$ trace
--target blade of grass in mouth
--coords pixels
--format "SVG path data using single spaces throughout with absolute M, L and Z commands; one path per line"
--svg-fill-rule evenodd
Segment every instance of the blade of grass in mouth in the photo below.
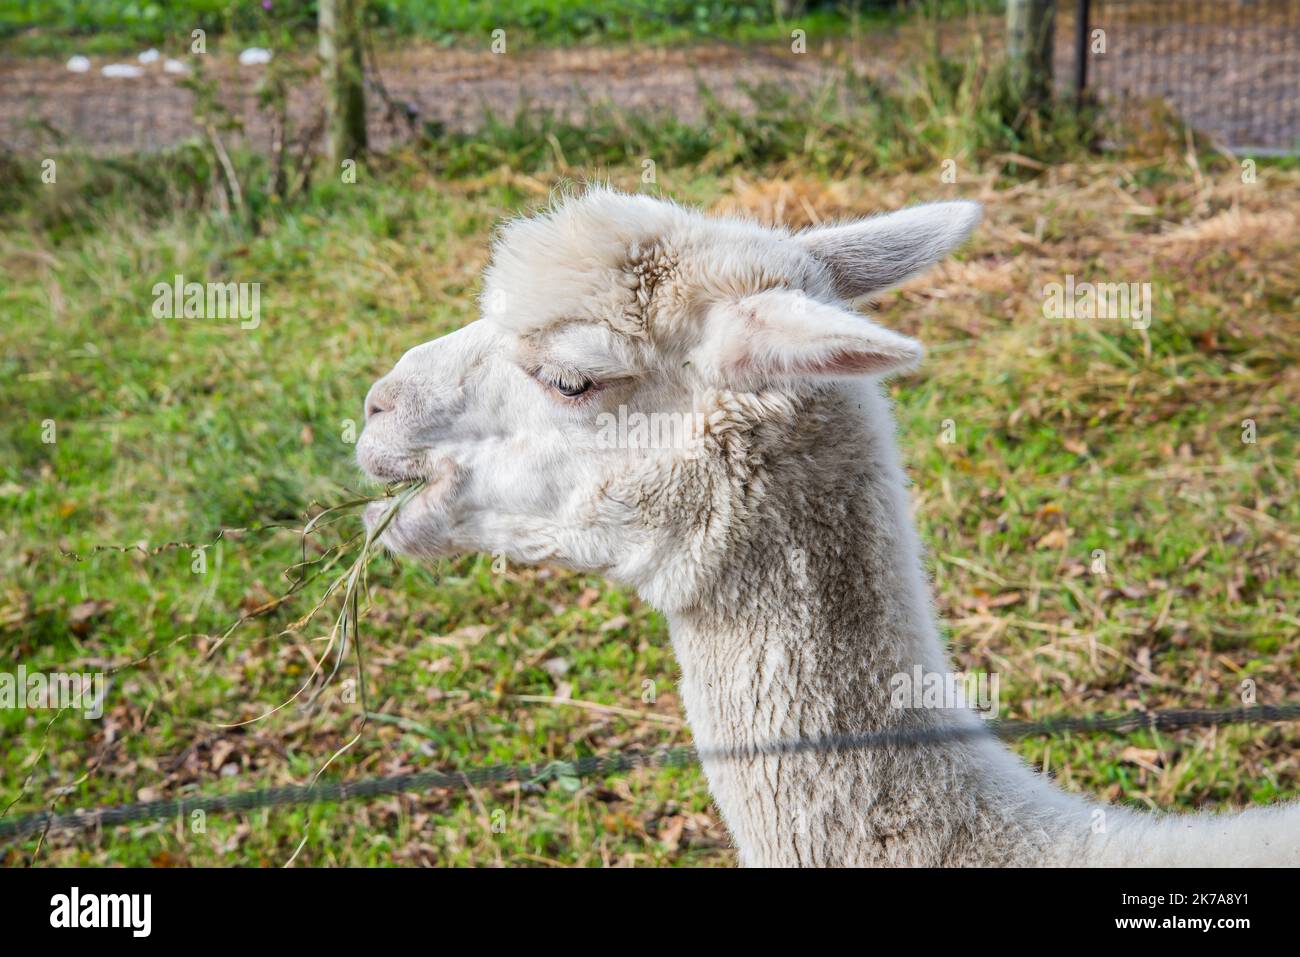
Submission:
M 321 674 L 326 661 L 333 655 L 334 663 L 329 673 L 308 699 L 309 706 L 335 678 L 347 653 L 349 641 L 356 651 L 359 711 L 364 715 L 367 705 L 363 652 L 359 638 L 362 594 L 367 592 L 367 570 L 371 562 L 383 552 L 379 539 L 401 510 L 426 484 L 423 479 L 389 485 L 383 495 L 356 498 L 325 509 L 303 527 L 303 540 L 320 525 L 324 515 L 360 508 L 377 501 L 388 501 L 389 505 L 371 528 L 367 529 L 359 548 L 348 567 L 332 581 L 312 608 L 290 626 L 290 630 L 298 630 L 309 624 L 334 595 L 342 591 L 342 604 L 326 639 L 326 647 L 303 683 L 288 699 L 256 717 L 224 726 L 231 727 L 253 723 L 278 712 L 306 693 Z M 354 536 L 336 550 L 326 569 L 343 559 L 346 546 L 357 540 Z
M 358 669 L 363 665 L 359 636 L 362 593 L 366 591 L 368 565 L 383 552 L 379 540 L 401 509 L 426 485 L 426 480 L 407 480 L 388 485 L 382 494 L 356 497 L 324 508 L 298 529 L 279 523 L 239 529 L 223 528 L 207 546 L 184 542 L 168 542 L 150 549 L 139 543 L 128 545 L 97 544 L 84 555 L 63 549 L 64 557 L 79 562 L 88 560 L 94 553 L 107 551 L 125 553 L 137 551 L 147 556 L 183 549 L 205 549 L 233 533 L 296 530 L 300 539 L 300 560 L 284 570 L 290 586 L 280 598 L 273 599 L 238 617 L 201 656 L 210 661 L 230 636 L 247 621 L 277 609 L 345 559 L 351 547 L 360 539 L 360 546 L 348 569 L 334 579 L 311 609 L 284 629 L 287 633 L 305 628 L 342 587 L 343 604 L 328 637 L 327 647 L 303 685 L 289 699 L 257 717 L 219 727 L 233 727 L 258 721 L 284 708 L 305 693 L 320 674 L 336 643 L 339 647 L 334 666 L 318 693 L 336 676 L 350 640 L 356 648 Z M 390 503 L 373 528 L 346 537 L 341 543 L 322 547 L 324 552 L 311 560 L 307 556 L 307 540 L 310 535 L 345 520 L 350 512 L 380 500 Z M 112 674 L 136 668 L 184 639 L 203 636 L 199 633 L 185 633 L 147 651 L 143 655 L 109 670 Z M 364 673 L 359 670 L 358 680 L 361 691 L 362 715 L 365 711 Z

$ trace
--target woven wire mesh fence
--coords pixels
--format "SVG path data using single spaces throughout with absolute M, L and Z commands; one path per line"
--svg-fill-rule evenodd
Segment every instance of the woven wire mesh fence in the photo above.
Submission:
M 770 82 L 793 88 L 814 85 L 834 68 L 826 51 L 848 55 L 861 69 L 878 70 L 886 81 L 902 63 L 919 56 L 921 36 L 937 32 L 944 48 L 979 34 L 989 55 L 999 55 L 1004 37 L 1005 3 L 983 0 L 936 6 L 932 0 L 857 0 L 849 5 L 861 19 L 842 36 L 808 36 L 808 56 L 792 56 L 778 44 L 721 43 L 702 30 L 692 43 L 545 48 L 521 42 L 501 57 L 468 41 L 451 46 L 386 42 L 367 58 L 370 142 L 380 150 L 406 139 L 426 124 L 462 131 L 475 130 L 489 111 L 507 117 L 521 109 L 546 111 L 579 120 L 592 103 L 605 102 L 621 110 L 661 111 L 683 119 L 700 119 L 702 87 L 730 106 L 745 109 L 745 87 Z M 1105 102 L 1162 99 L 1194 126 L 1236 150 L 1295 152 L 1300 146 L 1300 0 L 1061 0 L 1056 4 L 1055 65 L 1057 88 L 1068 96 L 1076 81 L 1080 22 L 1088 89 Z M 86 72 L 71 72 L 61 59 L 0 55 L 0 145 L 16 151 L 78 149 L 97 154 L 158 151 L 197 135 L 193 92 L 182 73 L 167 72 L 164 59 L 137 65 L 134 55 L 92 56 Z M 208 60 L 207 77 L 228 114 L 240 119 L 236 141 L 255 150 L 267 149 L 276 136 L 274 119 L 258 102 L 267 67 L 237 63 L 233 49 Z M 322 97 L 309 51 L 286 53 L 301 61 L 302 79 L 291 84 L 287 105 L 292 126 L 304 135 L 318 128 Z M 786 23 L 795 30 L 802 12 L 817 12 L 822 2 L 795 6 Z M 118 62 L 139 71 L 131 77 L 107 77 L 102 71 Z M 181 49 L 163 51 L 192 63 Z
M 728 41 L 727 14 L 716 5 L 702 4 L 698 21 L 669 25 L 690 27 L 683 41 L 666 41 L 653 30 L 672 19 L 652 2 L 589 0 L 593 14 L 621 8 L 650 39 L 629 44 L 592 35 L 570 45 L 532 40 L 521 30 L 505 29 L 503 53 L 492 51 L 486 30 L 457 35 L 444 44 L 424 35 L 401 36 L 377 21 L 366 54 L 368 133 L 371 146 L 383 151 L 426 129 L 473 133 L 490 113 L 507 120 L 520 111 L 547 113 L 580 123 L 593 105 L 696 122 L 705 118 L 703 90 L 727 108 L 750 109 L 749 89 L 768 84 L 803 92 L 836 75 L 843 57 L 888 81 L 903 62 L 920 57 L 926 38 L 936 34 L 945 46 L 970 38 L 973 20 L 994 45 L 1001 34 L 1003 9 L 995 0 L 870 0 L 774 0 L 782 9 L 765 42 Z M 214 32 L 210 51 L 199 57 L 189 51 L 189 28 L 178 18 L 158 58 L 141 64 L 135 51 L 90 55 L 79 71 L 68 69 L 68 60 L 83 52 L 71 37 L 58 57 L 35 58 L 0 54 L 0 145 L 19 152 L 73 150 L 99 155 L 161 151 L 204 133 L 195 115 L 194 71 L 201 67 L 210 96 L 238 126 L 223 134 L 230 145 L 267 152 L 277 135 L 275 119 L 260 101 L 271 65 L 238 63 L 239 48 Z M 323 105 L 311 32 L 300 26 L 289 49 L 274 50 L 276 65 L 291 61 L 300 69 L 288 92 L 288 125 L 303 134 L 317 129 Z M 831 9 L 853 12 L 831 31 L 800 26 Z M 773 4 L 753 2 L 739 6 L 762 8 L 773 18 Z
M 1057 13 L 1056 73 L 1059 86 L 1073 85 L 1078 70 L 1079 24 L 1084 24 L 1081 48 L 1085 56 L 1086 88 L 1103 101 L 1163 100 L 1190 124 L 1233 150 L 1266 153 L 1300 153 L 1300 0 L 1060 0 Z

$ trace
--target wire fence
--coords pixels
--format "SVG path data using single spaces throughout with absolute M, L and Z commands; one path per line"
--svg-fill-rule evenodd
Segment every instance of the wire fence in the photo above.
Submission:
M 1087 89 L 1105 102 L 1162 99 L 1187 122 L 1238 152 L 1293 153 L 1300 150 L 1300 0 L 1062 0 L 1058 5 L 1056 56 L 1058 84 L 1073 83 L 1078 73 L 1081 38 Z
M 1300 719 L 1300 703 L 1217 710 L 1188 709 L 1028 721 L 974 721 L 917 729 L 904 729 L 781 741 L 739 749 L 698 749 L 690 746 L 654 751 L 629 750 L 541 764 L 490 766 L 457 771 L 433 771 L 349 781 L 333 781 L 212 796 L 174 798 L 63 813 L 35 812 L 9 819 L 0 818 L 0 840 L 58 831 L 77 831 L 149 820 L 170 819 L 195 813 L 240 812 L 275 806 L 336 802 L 434 790 L 461 791 L 512 782 L 540 784 L 553 779 L 605 776 L 645 767 L 684 767 L 702 761 L 733 761 L 810 752 L 827 753 L 858 749 L 919 747 L 988 736 L 1010 739 L 1066 733 L 1126 733 L 1138 730 L 1164 731 L 1238 723 L 1252 724 Z
M 854 6 L 865 19 L 851 37 L 809 37 L 811 56 L 786 56 L 779 47 L 711 41 L 704 32 L 690 45 L 645 44 L 630 48 L 545 48 L 524 43 L 499 56 L 468 41 L 455 48 L 389 43 L 368 61 L 370 142 L 381 149 L 403 142 L 425 125 L 470 132 L 491 112 L 507 116 L 523 108 L 579 118 L 592 102 L 606 102 L 620 110 L 662 112 L 688 119 L 701 113 L 700 88 L 743 110 L 746 87 L 767 82 L 814 85 L 832 66 L 819 52 L 848 50 L 858 64 L 887 69 L 916 54 L 908 35 L 933 30 L 946 42 L 980 33 L 991 56 L 999 54 L 1005 16 L 997 3 L 974 3 L 970 15 L 931 19 L 926 3 L 860 0 Z M 1058 0 L 1054 56 L 1057 87 L 1067 96 L 1078 78 L 1080 38 L 1088 89 L 1105 102 L 1162 99 L 1193 125 L 1238 151 L 1291 153 L 1300 147 L 1300 0 Z M 164 150 L 197 135 L 195 95 L 185 71 L 195 58 L 137 63 L 134 55 L 90 58 L 83 73 L 58 60 L 0 57 L 0 144 L 19 151 L 74 148 L 101 155 Z M 240 122 L 236 140 L 256 151 L 274 140 L 274 121 L 258 104 L 266 64 L 239 64 L 229 52 L 206 60 L 216 99 Z M 312 129 L 321 110 L 320 86 L 310 75 L 310 53 L 302 55 L 308 76 L 289 90 L 288 113 L 298 129 Z M 902 10 L 901 19 L 871 21 L 868 14 Z M 129 68 L 127 77 L 104 75 L 115 66 Z

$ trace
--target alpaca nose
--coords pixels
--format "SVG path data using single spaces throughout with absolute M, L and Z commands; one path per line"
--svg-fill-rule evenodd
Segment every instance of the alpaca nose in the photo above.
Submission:
M 370 389 L 364 403 L 366 421 L 382 413 L 392 411 L 395 406 L 395 400 L 391 389 L 384 388 L 385 380 L 381 380 Z

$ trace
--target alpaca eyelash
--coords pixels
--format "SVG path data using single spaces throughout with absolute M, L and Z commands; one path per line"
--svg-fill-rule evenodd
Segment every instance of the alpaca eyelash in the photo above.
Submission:
M 589 387 L 594 384 L 588 377 L 576 374 L 557 376 L 549 383 L 556 388 L 562 390 L 578 390 L 585 387 Z
M 600 389 L 600 384 L 583 374 L 566 370 L 538 367 L 528 372 L 534 379 L 559 395 L 567 402 L 582 402 Z M 570 396 L 565 392 L 574 392 Z

